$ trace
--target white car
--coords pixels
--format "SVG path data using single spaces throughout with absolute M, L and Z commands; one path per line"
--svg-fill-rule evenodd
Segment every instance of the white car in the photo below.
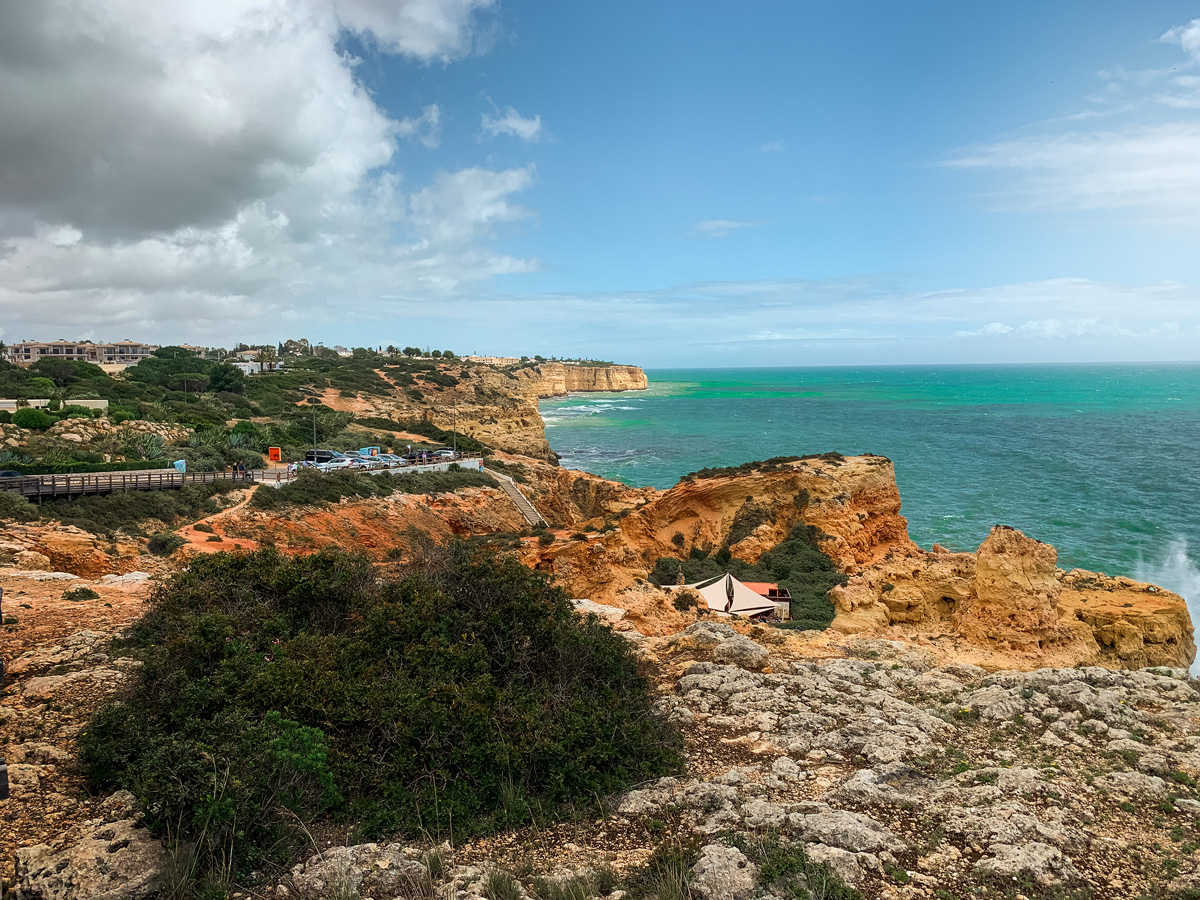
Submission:
M 449 459 L 451 460 L 457 457 L 456 451 L 449 449 L 443 448 L 433 452 L 433 458 L 441 460 Z

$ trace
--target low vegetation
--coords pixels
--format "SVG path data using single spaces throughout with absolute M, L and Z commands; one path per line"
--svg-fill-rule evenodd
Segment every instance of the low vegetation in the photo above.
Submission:
M 572 813 L 632 784 L 676 770 L 680 740 L 670 725 L 651 714 L 651 695 L 627 642 L 597 620 L 577 618 L 562 591 L 509 557 L 456 545 L 425 555 L 423 566 L 383 580 L 365 557 L 329 551 L 295 559 L 269 551 L 204 556 L 157 590 L 150 612 L 132 628 L 130 641 L 143 664 L 127 697 L 100 710 L 81 736 L 81 760 L 95 790 L 128 789 L 145 802 L 150 828 L 196 846 L 205 870 L 217 873 L 230 855 L 242 872 L 269 862 L 285 862 L 305 841 L 303 825 L 329 815 L 366 837 L 394 833 L 454 840 Z
M 791 608 L 792 622 L 784 623 L 785 627 L 822 630 L 833 621 L 834 609 L 826 594 L 833 586 L 846 583 L 846 576 L 838 572 L 832 561 L 818 549 L 821 533 L 810 525 L 795 526 L 782 542 L 762 555 L 757 563 L 751 564 L 732 556 L 726 547 L 709 554 L 695 548 L 685 560 L 669 557 L 659 559 L 648 579 L 658 585 L 678 584 L 681 571 L 684 583 L 692 583 L 728 572 L 740 580 L 777 583 L 788 590 L 792 598 Z
M 170 528 L 219 511 L 218 498 L 243 486 L 232 481 L 203 484 L 193 484 L 179 489 L 152 491 L 135 491 L 57 500 L 44 499 L 39 506 L 14 493 L 0 492 L 0 520 L 7 519 L 24 522 L 58 520 L 67 525 L 73 525 L 94 534 L 113 536 L 119 533 L 143 535 L 147 524 L 157 522 Z
M 346 470 L 324 473 L 302 470 L 297 479 L 280 487 L 260 486 L 251 498 L 251 506 L 266 510 L 277 510 L 294 506 L 306 506 L 335 503 L 344 498 L 364 498 L 389 496 L 396 493 L 425 494 L 454 491 L 468 487 L 495 487 L 496 481 L 486 473 L 465 469 L 452 469 L 446 472 L 396 473 L 387 472 L 371 476 L 358 472 Z
M 779 456 L 759 461 L 754 461 L 728 467 L 706 467 L 683 476 L 684 481 L 748 475 L 758 472 L 771 472 L 783 470 L 792 463 L 803 460 L 818 459 L 836 462 L 841 462 L 846 458 L 838 452 L 828 452 L 821 454 L 808 454 L 800 456 Z

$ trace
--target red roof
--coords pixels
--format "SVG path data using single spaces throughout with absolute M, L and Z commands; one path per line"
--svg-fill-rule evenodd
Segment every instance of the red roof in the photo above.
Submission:
M 761 583 L 743 582 L 744 585 L 751 590 L 763 596 L 768 596 L 770 590 L 778 591 L 778 584 L 774 583 Z

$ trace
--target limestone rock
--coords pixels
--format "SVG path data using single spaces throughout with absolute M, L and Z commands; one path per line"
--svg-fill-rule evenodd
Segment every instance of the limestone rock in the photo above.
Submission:
M 42 844 L 16 850 L 15 900 L 140 900 L 153 896 L 162 884 L 167 864 L 167 854 L 160 842 L 153 838 L 137 818 L 118 818 L 113 821 L 86 824 L 68 832 L 53 845 Z M 128 813 L 132 805 L 132 796 L 120 791 L 105 806 L 114 817 Z
M 722 623 L 717 623 L 706 621 L 700 621 L 689 626 L 683 631 L 673 637 L 670 643 L 678 649 L 691 650 L 711 650 L 728 640 L 740 636 L 732 626 Z
M 330 848 L 293 867 L 291 874 L 293 884 L 301 896 L 356 896 L 367 883 L 378 892 L 388 896 L 404 893 L 413 885 L 419 883 L 426 870 L 422 862 L 407 855 L 400 844 L 365 844 Z
M 1006 878 L 1024 875 L 1044 885 L 1080 880 L 1080 875 L 1073 863 L 1056 848 L 1037 841 L 1018 846 L 1003 844 L 994 844 L 990 849 L 992 856 L 980 860 L 975 867 L 976 872 Z
M 1057 575 L 1057 552 L 1051 545 L 1033 540 L 1012 527 L 995 526 L 977 552 L 973 597 L 962 604 L 956 617 L 959 631 L 970 638 L 1025 644 L 1054 640 L 1060 636 L 1057 599 L 1060 588 Z
M 744 636 L 739 634 L 722 641 L 713 651 L 713 661 L 733 665 L 752 670 L 761 669 L 766 663 L 769 655 L 766 648 Z
M 739 849 L 722 844 L 711 844 L 703 847 L 699 859 L 694 866 L 691 886 L 693 894 L 701 900 L 749 900 L 755 891 L 757 868 Z
M 50 558 L 42 553 L 31 550 L 24 550 L 14 555 L 14 562 L 16 566 L 22 569 L 38 571 L 52 571 L 52 564 Z

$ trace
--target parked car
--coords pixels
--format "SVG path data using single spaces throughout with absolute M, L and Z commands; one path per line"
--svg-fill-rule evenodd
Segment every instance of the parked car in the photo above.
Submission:
M 404 464 L 401 456 L 389 453 L 381 453 L 376 457 L 385 462 L 390 469 Z
M 317 468 L 324 472 L 332 471 L 342 469 L 353 468 L 361 464 L 351 458 L 339 455 L 339 456 L 322 463 L 317 463 Z
M 305 457 L 305 462 L 321 464 L 328 463 L 345 455 L 337 451 L 320 449 L 306 450 Z
M 18 471 L 9 470 L 0 471 L 0 478 L 25 477 L 24 474 Z
M 448 459 L 454 459 L 457 457 L 457 453 L 453 450 L 448 448 L 442 448 L 433 452 L 433 458 L 443 460 Z

